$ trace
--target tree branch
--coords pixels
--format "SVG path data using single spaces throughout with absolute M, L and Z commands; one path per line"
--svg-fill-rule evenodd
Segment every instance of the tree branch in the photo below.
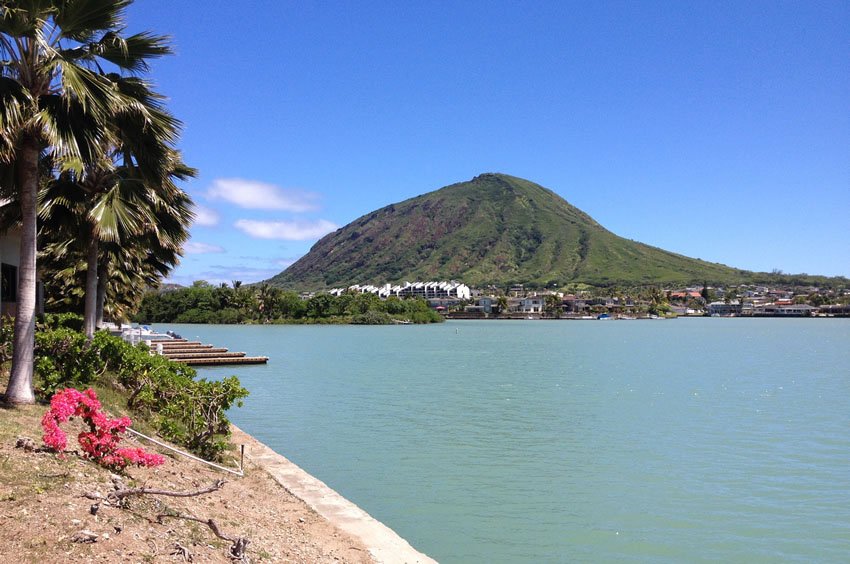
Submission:
M 245 552 L 250 541 L 244 537 L 231 537 L 222 533 L 213 519 L 203 519 L 188 515 L 174 514 L 159 514 L 157 517 L 158 522 L 162 524 L 162 519 L 167 517 L 192 521 L 207 525 L 218 538 L 232 543 L 230 550 L 231 556 L 237 559 L 241 559 L 245 556 Z
M 130 488 L 111 492 L 106 496 L 108 501 L 112 504 L 118 504 L 123 498 L 135 495 L 161 495 L 175 497 L 194 497 L 219 490 L 227 482 L 224 480 L 218 480 L 209 487 L 193 492 L 180 492 L 147 488 Z

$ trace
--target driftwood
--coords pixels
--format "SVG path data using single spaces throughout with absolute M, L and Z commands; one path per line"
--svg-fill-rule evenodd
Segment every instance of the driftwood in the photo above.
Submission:
M 185 562 L 193 562 L 193 556 L 189 550 L 189 549 L 177 542 L 175 542 L 173 551 L 169 555 L 179 557 Z
M 188 515 L 174 514 L 159 514 L 157 517 L 158 522 L 162 523 L 162 521 L 165 517 L 193 521 L 207 525 L 218 538 L 232 543 L 230 550 L 231 557 L 235 559 L 244 559 L 247 547 L 250 542 L 249 539 L 242 537 L 232 537 L 222 533 L 213 519 L 203 519 Z
M 175 497 L 194 497 L 217 491 L 225 485 L 226 480 L 218 480 L 206 488 L 190 492 L 182 492 L 149 488 L 132 488 L 118 489 L 105 495 L 106 500 L 110 505 L 121 506 L 123 500 L 128 497 L 142 495 L 157 495 Z M 231 559 L 246 560 L 246 550 L 250 540 L 244 537 L 232 537 L 221 532 L 216 522 L 212 519 L 203 519 L 188 515 L 174 514 L 158 514 L 157 521 L 161 524 L 166 517 L 193 521 L 207 525 L 217 537 L 231 543 L 230 552 Z M 175 550 L 171 555 L 181 557 L 186 561 L 192 561 L 192 555 L 186 548 L 176 543 Z M 103 496 L 96 492 L 90 492 L 83 495 L 88 498 L 95 500 L 102 500 Z M 97 513 L 95 507 L 99 504 L 93 504 L 91 513 Z M 118 480 L 116 487 L 121 487 Z
M 131 488 L 118 490 L 108 493 L 106 497 L 110 504 L 119 505 L 124 498 L 136 495 L 159 495 L 175 497 L 193 497 L 216 491 L 222 488 L 226 482 L 225 480 L 218 480 L 213 484 L 206 488 L 192 492 L 180 492 L 165 490 L 161 490 L 150 488 Z

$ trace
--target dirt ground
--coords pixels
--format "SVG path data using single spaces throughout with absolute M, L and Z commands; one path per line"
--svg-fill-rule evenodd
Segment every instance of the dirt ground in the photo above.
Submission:
M 211 518 L 225 537 L 249 539 L 243 562 L 282 562 L 305 563 L 339 562 L 364 563 L 373 561 L 362 543 L 339 530 L 274 481 L 264 470 L 246 461 L 244 478 L 228 474 L 127 437 L 121 446 L 137 446 L 166 455 L 167 463 L 155 468 L 129 468 L 122 474 L 113 474 L 69 451 L 63 457 L 51 452 L 15 447 L 20 437 L 32 439 L 35 447 L 42 447 L 40 419 L 47 406 L 36 405 L 11 409 L 0 404 L 0 554 L 19 562 L 233 562 L 230 552 L 233 542 L 216 537 L 207 523 L 160 515 L 191 516 L 205 521 Z M 218 480 L 227 481 L 219 490 L 195 497 L 174 497 L 151 495 L 127 497 L 124 508 L 100 499 L 119 488 L 150 488 L 188 493 L 209 487 Z M 73 422 L 63 426 L 69 438 L 69 450 L 77 447 Z

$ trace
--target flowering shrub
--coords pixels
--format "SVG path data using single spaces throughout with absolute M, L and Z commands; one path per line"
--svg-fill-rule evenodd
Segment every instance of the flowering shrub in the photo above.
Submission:
M 71 329 L 82 326 L 82 317 L 69 314 L 47 314 L 43 323 L 38 323 L 36 335 L 34 391 L 38 397 L 47 399 L 63 388 L 84 389 L 96 384 L 112 388 L 127 395 L 127 406 L 135 417 L 141 417 L 161 436 L 207 459 L 219 460 L 228 447 L 230 428 L 227 412 L 232 406 L 241 406 L 248 393 L 235 376 L 213 380 L 199 378 L 192 367 L 171 361 L 161 356 L 151 356 L 146 345 L 133 346 L 101 330 L 91 340 Z M 3 324 L 8 330 L 0 331 L 0 360 L 4 351 L 11 354 L 13 323 Z
M 113 469 L 124 469 L 129 463 L 141 466 L 155 466 L 164 463 L 165 459 L 160 455 L 146 452 L 140 448 L 117 448 L 121 436 L 132 423 L 128 416 L 110 420 L 101 410 L 101 405 L 94 391 L 88 388 L 84 393 L 70 387 L 56 393 L 51 400 L 50 408 L 42 418 L 43 436 L 44 443 L 49 447 L 61 452 L 67 445 L 67 437 L 59 426 L 73 417 L 80 417 L 89 425 L 89 430 L 81 432 L 78 436 L 78 441 L 86 457 L 105 467 Z

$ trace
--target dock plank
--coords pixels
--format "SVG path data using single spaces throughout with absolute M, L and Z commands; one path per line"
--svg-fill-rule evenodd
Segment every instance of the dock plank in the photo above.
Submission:
M 222 358 L 207 358 L 185 359 L 173 359 L 173 361 L 185 364 L 192 366 L 209 365 L 247 364 L 264 364 L 268 362 L 268 357 L 252 357 L 242 356 L 244 357 Z

